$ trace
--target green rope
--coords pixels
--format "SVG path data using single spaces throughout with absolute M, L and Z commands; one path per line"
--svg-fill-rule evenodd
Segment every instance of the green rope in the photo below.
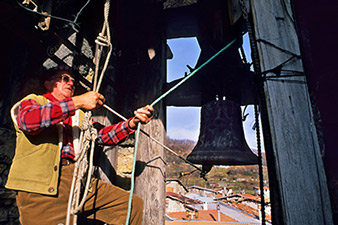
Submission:
M 131 180 L 131 186 L 129 199 L 128 204 L 128 211 L 126 221 L 126 225 L 128 225 L 130 220 L 131 209 L 132 203 L 132 198 L 134 190 L 134 179 L 135 171 L 136 159 L 138 146 L 138 142 L 140 130 L 140 124 L 141 126 L 140 122 L 137 127 L 135 141 L 135 145 L 134 156 L 132 169 Z
M 192 77 L 192 76 L 206 65 L 212 60 L 225 50 L 231 46 L 236 40 L 235 38 L 233 41 L 232 41 L 219 51 L 210 58 L 187 76 L 174 86 L 165 93 L 156 99 L 150 106 L 154 106 L 156 104 L 177 88 L 187 80 Z M 136 157 L 137 153 L 139 136 L 140 130 L 140 122 L 137 127 L 135 141 L 134 155 L 132 171 L 131 178 L 131 183 L 130 194 L 128 204 L 128 211 L 126 221 L 126 225 L 129 225 L 130 216 L 131 212 L 131 207 L 132 199 L 134 188 L 134 180 L 136 161 Z

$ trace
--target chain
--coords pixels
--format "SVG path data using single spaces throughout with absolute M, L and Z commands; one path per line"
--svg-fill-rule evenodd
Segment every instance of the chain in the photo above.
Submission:
M 262 89 L 262 85 L 259 81 L 262 79 L 258 79 L 261 70 L 258 56 L 258 52 L 252 29 L 247 11 L 247 9 L 243 0 L 239 0 L 242 12 L 243 17 L 246 22 L 250 43 L 251 49 L 254 68 L 255 73 L 256 81 L 257 88 L 259 92 L 259 97 L 264 96 L 261 94 Z M 262 157 L 261 142 L 259 120 L 259 113 L 257 104 L 254 105 L 255 112 L 256 134 L 257 146 L 259 161 L 259 167 L 260 187 L 261 205 L 261 209 L 262 225 L 265 225 L 265 208 L 264 189 L 263 176 Z
M 260 67 L 258 55 L 258 51 L 256 45 L 255 39 L 254 37 L 252 28 L 250 23 L 248 14 L 247 9 L 245 5 L 244 0 L 239 0 L 242 13 L 243 17 L 246 22 L 249 38 L 251 49 L 251 51 L 254 67 L 255 72 L 260 71 Z

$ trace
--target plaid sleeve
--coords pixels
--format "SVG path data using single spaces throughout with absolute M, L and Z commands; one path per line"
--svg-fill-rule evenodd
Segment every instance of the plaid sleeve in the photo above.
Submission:
M 127 121 L 122 122 L 109 126 L 105 127 L 99 130 L 98 135 L 97 143 L 103 145 L 115 145 L 123 141 L 131 134 L 135 132 L 135 130 L 132 130 L 129 126 L 129 120 Z
M 38 133 L 45 128 L 58 123 L 75 114 L 75 107 L 73 102 L 71 98 L 67 98 L 58 102 L 58 101 L 47 103 L 49 104 L 42 105 L 32 99 L 27 99 L 21 102 L 19 109 L 17 120 L 18 127 L 22 130 L 32 134 Z

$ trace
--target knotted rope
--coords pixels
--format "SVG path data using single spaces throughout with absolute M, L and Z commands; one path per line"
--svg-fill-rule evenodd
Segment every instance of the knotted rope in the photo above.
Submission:
M 106 0 L 105 4 L 104 5 L 104 22 L 103 27 L 96 40 L 95 39 L 96 47 L 96 53 L 95 62 L 96 66 L 95 71 L 93 90 L 97 92 L 98 92 L 102 82 L 103 76 L 105 72 L 108 65 L 112 50 L 111 38 L 109 24 L 108 20 L 110 4 L 110 0 Z M 97 79 L 100 61 L 100 59 L 103 47 L 108 47 L 108 51 L 106 59 L 98 81 L 98 83 L 97 84 Z
M 74 214 L 73 223 L 74 225 L 77 224 L 77 213 L 81 211 L 86 199 L 90 186 L 93 167 L 94 150 L 95 146 L 95 141 L 97 137 L 97 130 L 93 127 L 92 120 L 92 112 L 90 111 L 85 113 L 85 116 L 82 122 L 80 138 L 80 154 L 74 159 L 76 160 L 71 189 L 69 196 L 67 211 L 66 225 L 70 225 L 70 216 Z M 111 55 L 112 47 L 110 40 L 110 32 L 108 20 L 110 4 L 110 0 L 106 0 L 104 7 L 104 22 L 102 30 L 95 41 L 96 45 L 95 58 L 95 72 L 93 80 L 93 90 L 97 92 L 99 91 L 103 78 L 105 72 L 108 65 L 109 61 Z M 99 68 L 101 55 L 104 47 L 108 47 L 108 53 L 102 70 L 98 79 Z M 83 195 L 80 201 L 81 185 L 85 182 L 85 186 Z M 89 146 L 90 148 L 89 162 L 88 163 L 87 156 Z M 86 180 L 85 177 L 86 173 L 87 175 Z
M 73 224 L 76 224 L 77 218 L 76 214 L 81 210 L 84 204 L 88 192 L 91 179 L 93 164 L 92 162 L 93 160 L 95 144 L 94 144 L 97 137 L 97 130 L 93 126 L 91 122 L 91 112 L 87 112 L 83 120 L 81 128 L 80 143 L 80 149 L 81 149 L 80 153 L 76 156 L 75 160 L 76 160 L 70 194 L 68 203 L 67 212 L 66 224 L 68 225 L 70 221 L 70 214 L 74 215 Z M 82 181 L 87 173 L 87 178 L 83 196 L 80 202 L 81 187 Z M 90 162 L 88 166 L 87 154 L 90 146 Z

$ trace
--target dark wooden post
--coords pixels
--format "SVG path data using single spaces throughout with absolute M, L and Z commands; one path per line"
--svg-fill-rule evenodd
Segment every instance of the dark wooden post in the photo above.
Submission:
M 264 83 L 264 91 L 273 149 L 269 149 L 274 158 L 275 176 L 269 178 L 277 180 L 280 192 L 281 205 L 284 224 L 333 224 L 326 179 L 317 136 L 306 80 L 303 69 L 297 36 L 293 22 L 291 6 L 289 1 L 285 1 L 285 5 L 281 5 L 279 0 L 271 1 L 251 1 L 254 24 L 261 69 L 263 74 L 267 77 Z M 278 66 L 281 66 L 281 70 L 272 70 Z
M 135 187 L 135 193 L 142 197 L 144 201 L 144 212 L 143 225 L 159 225 L 164 224 L 165 220 L 165 177 L 166 173 L 165 166 L 166 166 L 164 152 L 163 148 L 144 135 L 140 133 L 139 148 L 137 156 L 137 172 L 141 174 L 136 178 Z M 165 137 L 164 126 L 161 119 L 156 119 L 142 128 L 153 137 L 162 143 L 164 143 Z
M 165 221 L 165 188 L 166 168 L 165 149 L 153 141 L 144 134 L 140 133 L 139 148 L 137 156 L 137 176 L 135 182 L 135 193 L 142 197 L 144 201 L 144 210 L 143 225 L 164 225 Z M 152 65 L 154 74 L 144 87 L 144 89 L 149 91 L 149 87 L 151 87 L 152 91 L 148 93 L 149 104 L 161 95 L 163 83 L 165 82 L 166 61 L 165 54 L 165 40 L 162 40 L 159 49 L 157 50 L 158 58 L 156 62 Z M 147 132 L 151 137 L 164 144 L 166 134 L 165 131 L 165 118 L 166 112 L 163 100 L 155 105 L 155 117 L 150 123 L 144 126 L 141 126 L 143 130 Z

